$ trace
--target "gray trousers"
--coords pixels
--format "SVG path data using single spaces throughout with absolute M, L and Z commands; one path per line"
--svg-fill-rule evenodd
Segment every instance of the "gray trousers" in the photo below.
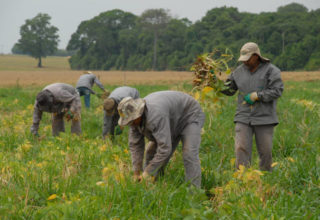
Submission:
M 251 162 L 252 149 L 253 135 L 255 135 L 256 144 L 257 148 L 257 151 L 259 155 L 260 161 L 259 165 L 261 170 L 271 171 L 272 157 L 272 141 L 273 137 L 274 125 L 258 125 L 254 126 L 238 122 L 237 122 L 235 126 L 235 145 L 236 163 L 236 167 L 239 168 L 239 165 L 250 166 Z
M 199 150 L 201 139 L 201 126 L 196 123 L 191 123 L 185 127 L 182 133 L 177 139 L 173 141 L 172 146 L 172 151 L 170 155 L 167 159 L 162 167 L 158 170 L 158 175 L 162 175 L 165 167 L 169 161 L 175 150 L 180 140 L 182 141 L 182 148 L 183 158 L 185 170 L 185 181 L 189 182 L 197 187 L 201 187 L 201 169 L 199 155 Z M 147 146 L 146 153 L 146 158 L 145 165 L 146 167 L 153 158 L 157 151 L 157 143 L 150 141 Z
M 65 132 L 64 118 L 64 114 L 52 114 L 52 135 L 55 136 L 59 135 L 60 132 Z M 74 133 L 80 135 L 81 133 L 81 124 L 80 120 L 72 120 L 71 129 L 71 133 Z

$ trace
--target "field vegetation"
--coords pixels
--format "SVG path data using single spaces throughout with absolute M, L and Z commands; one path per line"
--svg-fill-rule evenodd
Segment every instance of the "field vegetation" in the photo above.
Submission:
M 285 80 L 285 90 L 278 103 L 278 112 L 280 123 L 275 130 L 273 157 L 273 173 L 258 171 L 258 156 L 255 148 L 253 152 L 252 168 L 235 170 L 233 142 L 234 128 L 233 120 L 236 104 L 236 97 L 226 97 L 224 106 L 214 115 L 204 106 L 207 118 L 203 131 L 200 155 L 202 170 L 202 185 L 201 190 L 190 188 L 184 183 L 184 171 L 180 147 L 176 152 L 167 167 L 164 176 L 153 184 L 137 183 L 132 180 L 130 153 L 127 144 L 128 128 L 112 142 L 102 140 L 102 125 L 103 119 L 102 100 L 95 96 L 92 97 L 92 109 L 82 109 L 82 124 L 83 132 L 81 136 L 71 135 L 68 123 L 66 132 L 57 137 L 51 136 L 51 117 L 47 112 L 43 116 L 39 129 L 40 138 L 34 138 L 30 133 L 35 95 L 43 88 L 41 84 L 23 84 L 23 81 L 0 88 L 0 219 L 7 219 L 318 219 L 320 215 L 320 135 L 320 97 L 319 80 L 310 79 L 306 81 Z M 170 89 L 191 92 L 191 81 L 180 80 L 162 83 L 149 85 L 149 81 L 138 83 L 127 83 L 138 89 L 142 97 L 152 92 Z M 5 73 L 18 74 L 22 71 L 32 74 L 34 70 L 15 67 L 4 67 L 0 58 L 0 74 Z M 44 78 L 51 74 L 69 70 L 51 70 L 48 59 L 47 68 L 37 71 Z M 104 83 L 108 90 L 112 90 L 124 82 L 110 84 Z M 43 83 L 50 81 L 43 81 L 38 74 L 38 79 Z

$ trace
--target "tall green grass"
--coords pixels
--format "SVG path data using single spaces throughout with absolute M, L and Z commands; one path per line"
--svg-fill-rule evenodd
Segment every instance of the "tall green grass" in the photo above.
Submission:
M 320 215 L 320 138 L 319 134 L 320 128 L 320 98 L 319 81 L 312 82 L 286 82 L 285 91 L 278 102 L 278 112 L 280 123 L 275 130 L 273 155 L 274 163 L 274 171 L 270 173 L 258 173 L 258 157 L 255 148 L 253 154 L 252 168 L 241 172 L 234 169 L 234 127 L 233 120 L 236 104 L 236 97 L 230 97 L 219 115 L 213 116 L 210 127 L 207 119 L 202 138 L 200 153 L 202 172 L 202 189 L 198 190 L 188 187 L 184 182 L 184 171 L 180 147 L 167 166 L 165 175 L 153 184 L 137 183 L 132 180 L 130 153 L 127 144 L 128 128 L 112 142 L 101 139 L 103 115 L 100 99 L 92 95 L 92 107 L 89 111 L 83 107 L 82 116 L 83 133 L 80 137 L 70 134 L 70 125 L 66 123 L 66 132 L 57 137 L 51 137 L 50 114 L 44 113 L 40 126 L 40 140 L 33 138 L 29 131 L 32 121 L 34 97 L 41 88 L 12 88 L 0 89 L 0 219 L 7 219 L 318 219 Z M 154 91 L 170 89 L 190 90 L 190 85 L 145 86 L 136 85 L 142 97 Z M 210 112 L 206 112 L 208 120 Z M 112 90 L 116 86 L 107 88 Z

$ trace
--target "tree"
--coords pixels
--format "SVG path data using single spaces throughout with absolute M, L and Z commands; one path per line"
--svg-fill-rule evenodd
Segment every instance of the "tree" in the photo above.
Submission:
M 171 19 L 171 17 L 169 14 L 168 10 L 162 9 L 149 9 L 145 11 L 141 14 L 140 20 L 140 24 L 147 29 L 147 30 L 152 32 L 154 36 L 153 47 L 153 64 L 152 69 L 156 71 L 157 57 L 157 43 L 160 32 L 165 29 L 165 28 Z
M 27 54 L 37 59 L 38 59 L 38 67 L 42 67 L 42 57 L 53 54 L 57 50 L 57 46 L 59 41 L 57 33 L 58 29 L 50 24 L 51 17 L 47 14 L 43 14 L 39 13 L 37 16 L 32 19 L 27 19 L 25 24 L 21 26 L 20 31 L 21 38 L 18 40 L 17 46 L 22 52 Z
M 304 5 L 296 3 L 292 3 L 284 6 L 279 7 L 277 10 L 278 13 L 300 13 L 298 12 L 304 13 L 308 12 L 308 10 Z
M 110 11 L 104 12 L 95 17 L 90 20 L 84 21 L 78 26 L 77 31 L 73 33 L 66 49 L 76 51 L 76 54 L 70 60 L 71 69 L 101 69 L 108 70 L 114 68 L 125 68 L 118 65 L 125 65 L 128 57 L 120 56 L 123 47 L 127 50 L 130 46 L 121 44 L 121 31 L 127 31 L 134 30 L 136 22 L 136 17 L 134 14 L 117 9 L 115 9 Z M 117 60 L 119 56 L 120 61 Z

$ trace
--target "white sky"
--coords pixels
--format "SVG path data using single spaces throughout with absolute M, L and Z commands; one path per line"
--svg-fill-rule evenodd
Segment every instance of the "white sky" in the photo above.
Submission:
M 108 11 L 114 9 L 118 9 L 138 15 L 147 9 L 156 8 L 160 8 L 169 9 L 172 15 L 178 18 L 187 18 L 194 22 L 204 17 L 207 11 L 213 8 L 225 6 L 237 7 L 240 12 L 248 12 L 255 13 L 276 11 L 279 6 L 283 6 L 293 2 L 302 4 L 310 10 L 314 10 L 320 8 L 320 0 L 0 0 L 0 53 L 11 53 L 12 46 L 20 39 L 20 27 L 24 24 L 26 19 L 30 19 L 34 17 L 39 13 L 48 13 L 51 17 L 51 24 L 55 26 L 59 29 L 58 33 L 60 38 L 59 48 L 65 49 L 71 36 L 76 30 L 81 21 L 88 20 L 98 15 L 102 12 Z

